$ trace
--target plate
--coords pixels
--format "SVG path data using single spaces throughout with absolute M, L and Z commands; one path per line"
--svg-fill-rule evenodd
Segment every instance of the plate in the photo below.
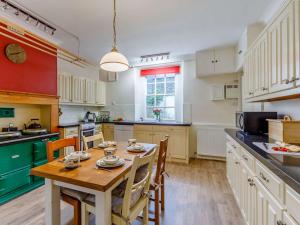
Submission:
M 86 153 L 82 154 L 79 150 L 79 152 L 74 152 L 64 158 L 64 160 L 68 159 L 71 155 L 71 157 L 73 156 L 78 157 L 79 154 L 80 156 L 80 160 L 83 161 L 87 160 L 91 158 L 91 153 Z
M 103 148 L 107 148 L 108 146 L 108 144 L 106 143 L 100 143 L 98 146 L 98 147 Z
M 103 159 L 102 157 L 101 159 L 97 160 L 96 164 L 98 167 L 109 168 L 114 168 L 119 167 L 125 164 L 125 160 L 124 159 L 120 159 L 116 164 L 106 164 Z
M 145 147 L 141 145 L 131 145 L 133 146 L 129 146 L 125 149 L 127 149 L 127 151 L 132 152 L 144 152 L 145 151 Z
M 112 165 L 113 165 L 119 162 L 120 158 L 117 156 L 109 156 L 111 157 L 105 157 L 101 159 L 107 164 Z

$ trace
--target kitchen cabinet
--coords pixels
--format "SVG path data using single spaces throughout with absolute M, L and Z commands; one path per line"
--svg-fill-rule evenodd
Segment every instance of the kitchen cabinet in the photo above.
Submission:
M 102 125 L 103 134 L 105 142 L 106 141 L 113 141 L 114 139 L 114 124 L 104 123 Z
M 97 80 L 99 81 L 96 81 L 96 104 L 99 105 L 105 105 L 106 103 L 106 89 L 105 82 L 101 81 Z
M 72 102 L 75 103 L 84 103 L 85 101 L 85 78 L 82 77 L 72 76 Z
M 96 90 L 96 81 L 91 79 L 85 79 L 85 100 L 84 102 L 88 104 L 95 104 L 96 102 L 96 94 L 95 96 Z
M 102 124 L 96 124 L 95 127 L 95 134 L 100 134 L 98 133 L 102 132 Z
M 189 163 L 189 127 L 177 126 L 171 126 L 149 125 L 134 125 L 134 136 L 137 140 L 137 142 L 148 143 L 153 143 L 159 145 L 161 140 L 167 135 L 169 136 L 168 150 L 167 155 L 167 159 L 168 161 Z
M 58 91 L 59 101 L 62 103 L 70 103 L 72 100 L 72 75 L 67 73 L 62 73 L 62 72 L 58 74 Z
M 300 195 L 283 183 L 279 178 L 265 167 L 252 156 L 241 146 L 234 141 L 231 137 L 227 136 L 227 141 L 226 145 L 227 151 L 227 175 L 229 182 L 246 223 L 249 225 L 274 225 L 278 224 L 293 225 L 299 225 L 299 221 L 300 217 L 298 211 L 300 204 Z M 285 197 L 283 197 L 283 191 L 285 190 Z
M 226 74 L 235 72 L 235 54 L 234 56 L 235 51 L 234 47 L 229 47 L 225 48 L 219 48 L 206 50 L 202 51 L 198 51 L 196 54 L 196 64 L 197 76 L 199 77 L 203 77 L 211 75 L 222 74 Z
M 61 140 L 62 139 L 77 137 L 79 137 L 79 126 L 73 126 L 75 127 L 60 128 L 59 130 Z M 63 150 L 63 154 L 66 155 L 67 155 L 74 151 L 74 147 L 72 146 L 68 147 L 65 147 Z

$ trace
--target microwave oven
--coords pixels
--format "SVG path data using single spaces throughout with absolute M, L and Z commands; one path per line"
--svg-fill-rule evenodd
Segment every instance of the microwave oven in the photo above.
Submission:
M 236 127 L 242 131 L 246 133 L 253 134 L 261 134 L 268 133 L 268 121 L 265 119 L 277 119 L 277 112 L 237 112 L 236 115 Z

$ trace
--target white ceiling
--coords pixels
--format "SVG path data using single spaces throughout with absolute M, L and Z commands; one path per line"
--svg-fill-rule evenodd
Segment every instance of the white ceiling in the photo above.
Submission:
M 174 55 L 181 55 L 194 53 L 197 50 L 223 45 L 236 43 L 247 24 L 253 23 L 261 20 L 271 8 L 284 0 L 117 0 L 118 20 L 118 49 L 132 60 L 140 55 L 157 53 L 169 51 Z M 101 58 L 101 56 L 111 49 L 112 35 L 112 0 L 53 0 L 49 1 L 37 0 L 15 0 L 19 3 L 44 17 L 50 21 L 77 35 L 81 41 L 80 54 L 96 62 Z

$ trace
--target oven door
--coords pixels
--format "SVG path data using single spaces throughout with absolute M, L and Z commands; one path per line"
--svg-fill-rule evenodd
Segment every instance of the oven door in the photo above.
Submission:
M 91 129 L 83 130 L 81 131 L 80 146 L 80 150 L 84 150 L 83 139 L 82 137 L 85 136 L 83 137 L 87 137 L 95 135 L 95 128 Z M 94 146 L 93 142 L 89 142 L 88 145 L 89 148 L 92 148 Z

